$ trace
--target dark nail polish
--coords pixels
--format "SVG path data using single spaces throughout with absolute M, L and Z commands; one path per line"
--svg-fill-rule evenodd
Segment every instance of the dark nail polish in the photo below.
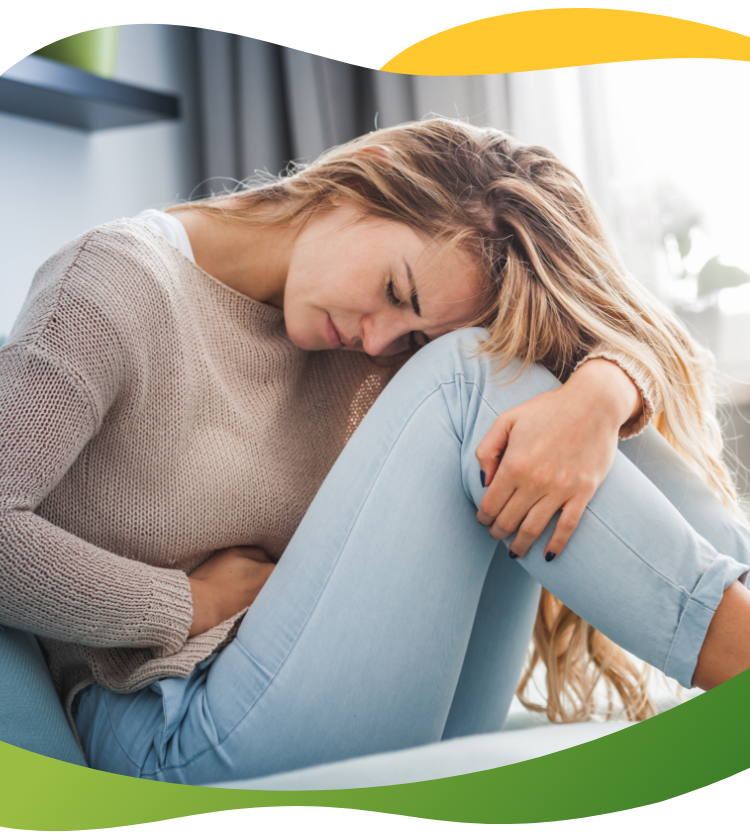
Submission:
M 480 477 L 481 485 L 484 489 L 485 485 L 486 475 L 484 471 L 480 469 Z
M 519 557 L 519 555 L 511 550 L 508 550 L 508 552 L 509 556 L 513 559 L 518 559 Z
M 556 553 L 550 551 L 546 553 L 545 558 L 546 561 L 549 562 L 553 561 L 556 557 Z

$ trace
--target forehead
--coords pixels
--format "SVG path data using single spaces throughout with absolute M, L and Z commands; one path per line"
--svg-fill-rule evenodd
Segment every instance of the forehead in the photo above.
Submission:
M 426 243 L 422 240 L 419 255 L 410 266 L 419 299 L 422 318 L 425 322 L 425 332 L 431 329 L 448 330 L 459 327 L 475 317 L 481 305 L 483 284 L 479 266 L 467 251 L 458 246 L 449 247 L 438 243 Z

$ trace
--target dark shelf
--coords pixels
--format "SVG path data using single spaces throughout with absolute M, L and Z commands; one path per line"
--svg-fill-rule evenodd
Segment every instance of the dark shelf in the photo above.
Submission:
M 180 103 L 177 97 L 102 78 L 59 62 L 33 55 L 25 58 L 0 76 L 0 111 L 90 131 L 140 124 L 159 120 L 180 118 Z

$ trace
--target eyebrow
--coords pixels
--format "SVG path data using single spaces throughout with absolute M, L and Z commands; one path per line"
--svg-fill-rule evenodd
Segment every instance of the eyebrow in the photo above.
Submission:
M 408 262 L 405 261 L 410 290 L 410 300 L 412 308 L 417 316 L 421 316 L 419 301 L 416 286 L 411 268 Z

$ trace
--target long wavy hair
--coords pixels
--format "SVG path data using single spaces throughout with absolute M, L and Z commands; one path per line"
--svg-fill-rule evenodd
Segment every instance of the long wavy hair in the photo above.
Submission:
M 433 118 L 379 130 L 327 151 L 310 165 L 292 165 L 280 176 L 244 184 L 232 194 L 194 203 L 201 210 L 236 222 L 258 224 L 300 224 L 338 197 L 347 198 L 369 215 L 406 224 L 426 240 L 464 249 L 481 267 L 484 285 L 476 321 L 489 331 L 479 350 L 491 356 L 501 370 L 514 358 L 545 366 L 564 382 L 585 355 L 602 342 L 634 358 L 650 373 L 662 394 L 663 410 L 655 419 L 657 429 L 744 523 L 733 482 L 722 460 L 723 441 L 708 380 L 712 356 L 696 343 L 672 312 L 652 296 L 624 269 L 596 208 L 576 176 L 546 148 L 521 144 L 502 132 L 449 119 Z M 648 691 L 648 670 L 543 589 L 533 636 L 533 644 L 517 693 L 526 707 L 545 712 L 554 723 L 590 719 L 597 710 L 596 685 L 603 683 L 609 700 L 608 715 L 614 710 L 613 696 L 619 695 L 629 719 L 642 720 L 655 712 Z M 546 705 L 536 704 L 527 693 L 538 664 L 546 665 Z

